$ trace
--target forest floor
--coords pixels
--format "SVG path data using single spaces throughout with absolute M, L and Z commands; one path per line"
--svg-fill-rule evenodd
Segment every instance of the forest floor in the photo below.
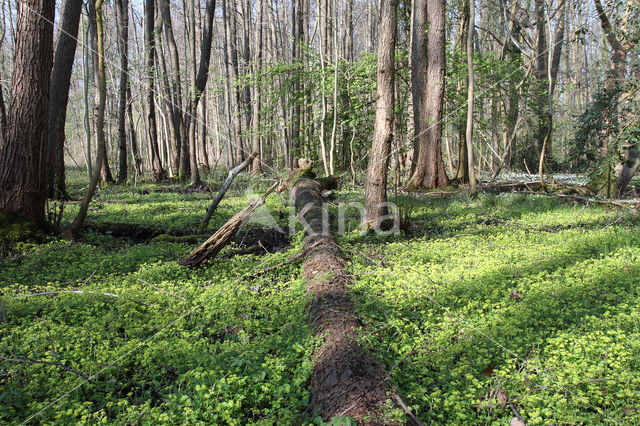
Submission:
M 313 367 L 311 355 L 320 343 L 308 321 L 309 296 L 305 293 L 301 259 L 256 277 L 257 272 L 286 261 L 303 250 L 302 231 L 289 235 L 290 208 L 287 200 L 273 194 L 228 247 L 202 269 L 188 269 L 175 263 L 270 184 L 239 176 L 204 232 L 197 230 L 211 194 L 186 192 L 178 185 L 113 186 L 100 189 L 89 211 L 87 231 L 75 244 L 53 237 L 19 246 L 17 252 L 0 260 L 0 423 L 41 422 L 52 423 L 93 422 L 133 423 L 286 424 L 321 423 L 316 413 L 309 412 L 308 382 Z M 390 195 L 403 214 L 402 232 L 383 237 L 357 232 L 359 212 L 348 209 L 344 226 L 334 230 L 353 279 L 348 291 L 363 325 L 358 340 L 384 368 L 391 385 L 414 415 L 426 424 L 507 423 L 517 418 L 529 423 L 636 423 L 640 422 L 640 227 L 637 209 L 580 203 L 538 195 L 480 193 L 476 198 L 460 193 L 449 195 Z M 339 190 L 329 211 L 337 218 L 338 203 L 363 201 L 361 190 Z M 408 422 L 404 410 L 395 409 L 390 395 L 388 421 Z M 84 176 L 73 174 L 70 189 L 74 199 L 80 198 Z M 63 223 L 71 221 L 78 203 L 66 205 Z M 209 183 L 217 189 L 221 176 Z

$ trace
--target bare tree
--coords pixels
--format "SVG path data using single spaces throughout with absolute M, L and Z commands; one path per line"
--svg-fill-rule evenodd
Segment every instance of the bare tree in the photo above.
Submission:
M 171 132 L 173 136 L 172 144 L 175 155 L 173 159 L 173 169 L 177 174 L 180 167 L 180 160 L 181 150 L 184 145 L 182 141 L 184 140 L 183 129 L 182 92 L 180 82 L 181 78 L 179 52 L 176 44 L 171 13 L 168 0 L 159 0 L 159 6 L 161 13 L 164 32 L 164 40 L 166 41 L 169 53 L 170 61 L 174 74 L 171 80 L 169 97 L 165 100 L 169 103 L 169 107 L 171 118 Z
M 188 114 L 185 119 L 185 127 L 188 133 L 190 130 L 190 126 L 194 125 L 191 120 L 197 109 L 198 104 L 203 94 L 207 83 L 209 72 L 209 66 L 211 55 L 211 48 L 213 36 L 213 20 L 215 13 L 216 0 L 207 0 L 206 9 L 205 24 L 201 46 L 200 59 L 193 89 L 193 96 L 189 101 L 189 106 L 188 111 L 192 114 Z M 197 160 L 194 151 L 191 155 L 190 167 L 192 184 L 196 185 L 200 183 Z M 191 148 L 196 151 L 196 146 L 194 142 Z
M 468 84 L 467 109 L 466 132 L 466 137 L 467 159 L 469 174 L 470 192 L 474 195 L 477 191 L 477 185 L 475 173 L 475 165 L 473 145 L 473 124 L 474 102 L 474 77 L 473 54 L 473 39 L 475 23 L 475 0 L 469 0 L 469 22 L 467 36 L 467 44 L 466 48 L 467 58 Z
M 262 81 L 260 77 L 262 62 L 263 12 L 263 0 L 257 0 L 257 7 L 258 11 L 256 24 L 257 36 L 257 42 L 255 64 L 255 74 L 257 78 L 257 82 L 255 89 L 252 118 L 253 122 L 252 148 L 253 152 L 258 154 L 253 160 L 252 169 L 252 173 L 259 174 L 262 170 L 262 157 L 261 152 L 260 129 L 261 87 Z M 295 36 L 294 38 L 294 47 L 295 45 Z M 294 29 L 295 27 L 295 19 L 294 21 Z
M 99 69 L 98 65 L 99 59 L 98 49 L 97 18 L 96 4 L 97 0 L 89 0 L 87 3 L 87 7 L 89 26 L 89 34 L 90 48 L 92 59 L 94 78 L 97 87 L 99 84 Z M 100 155 L 102 159 L 102 164 L 100 168 L 101 172 L 100 179 L 107 184 L 111 184 L 115 182 L 113 178 L 109 163 L 107 152 L 106 141 L 104 145 L 99 145 L 95 148 L 103 152 L 95 155 Z M 97 90 L 94 94 L 94 103 L 96 106 L 99 102 L 99 94 Z M 97 126 L 96 122 L 93 126 Z

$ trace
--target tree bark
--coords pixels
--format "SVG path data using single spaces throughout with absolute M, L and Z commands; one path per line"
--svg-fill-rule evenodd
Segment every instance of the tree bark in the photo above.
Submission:
M 60 30 L 57 39 L 49 92 L 48 152 L 47 165 L 47 190 L 49 198 L 65 199 L 69 198 L 66 191 L 64 157 L 65 128 L 67 107 L 69 96 L 69 89 L 78 33 L 80 16 L 82 9 L 82 0 L 66 0 L 62 6 L 62 14 L 60 20 Z
M 209 66 L 211 55 L 211 49 L 213 34 L 213 20 L 215 13 L 216 0 L 207 0 L 205 23 L 205 27 L 203 31 L 203 36 L 200 55 L 200 60 L 196 77 L 194 83 L 193 97 L 190 99 L 188 111 L 193 115 L 197 109 L 198 104 L 206 87 L 209 73 Z M 194 152 L 191 155 L 191 161 L 190 163 L 192 184 L 199 184 L 200 180 L 197 161 L 195 157 L 196 146 L 195 143 L 192 147 Z M 192 122 L 191 115 L 187 115 L 185 122 L 185 127 L 187 131 L 191 131 Z
M 313 297 L 310 307 L 310 318 L 318 330 L 316 334 L 323 343 L 313 354 L 313 369 L 310 379 L 310 407 L 312 412 L 319 412 L 325 421 L 335 417 L 347 415 L 354 418 L 360 424 L 391 424 L 385 415 L 389 394 L 393 392 L 384 378 L 385 372 L 357 342 L 358 329 L 362 326 L 356 315 L 345 284 L 349 282 L 348 274 L 339 248 L 330 234 L 328 222 L 328 212 L 321 192 L 323 188 L 318 181 L 306 178 L 299 178 L 292 187 L 290 193 L 300 220 L 304 225 L 306 237 L 304 243 L 307 256 L 303 265 L 303 274 L 307 293 Z M 381 37 L 386 28 L 381 24 Z
M 387 201 L 386 191 L 389 157 L 390 148 L 393 137 L 394 111 L 395 51 L 396 42 L 397 6 L 397 0 L 383 0 L 382 5 L 382 10 L 379 27 L 377 77 L 376 112 L 372 145 L 369 156 L 369 160 L 365 185 L 365 209 L 363 221 L 363 226 L 375 229 L 379 229 L 387 212 L 386 200 Z
M 631 0 L 626 3 L 627 11 L 621 25 L 623 31 L 621 36 L 616 34 L 600 0 L 593 0 L 608 44 L 612 51 L 611 58 L 611 67 L 605 79 L 604 87 L 605 91 L 615 90 L 617 86 L 623 84 L 626 77 L 628 52 L 637 44 L 637 38 L 625 37 L 624 33 L 629 31 L 629 18 L 633 9 L 640 7 L 640 0 Z M 619 160 L 609 173 L 597 175 L 588 185 L 596 191 L 611 196 L 620 196 L 625 190 L 632 177 L 638 170 L 640 162 L 640 151 L 637 146 L 632 145 L 627 147 L 623 147 L 618 154 Z M 608 140 L 610 136 L 608 132 L 600 136 L 604 139 L 605 152 L 612 148 Z M 619 117 L 614 114 L 601 118 L 611 123 L 616 123 Z
M 146 0 L 145 5 L 144 34 L 146 59 L 145 57 L 145 71 L 147 75 L 147 90 L 146 95 L 149 144 L 153 177 L 154 181 L 160 181 L 166 179 L 166 174 L 161 163 L 158 141 L 157 128 L 154 97 L 155 97 L 155 67 L 156 39 L 154 35 L 155 25 L 155 0 Z
M 95 192 L 101 173 L 101 168 L 105 166 L 103 156 L 105 152 L 104 119 L 106 99 L 106 79 L 104 57 L 104 47 L 103 8 L 103 0 L 96 0 L 95 5 L 96 43 L 97 65 L 97 101 L 95 110 L 96 118 L 95 128 L 97 144 L 96 164 L 87 189 L 81 202 L 80 209 L 69 230 L 72 235 L 77 234 L 81 228 L 85 220 L 90 202 Z
M 135 128 L 134 123 L 132 102 L 130 100 L 132 99 L 130 87 L 130 81 L 128 81 L 127 90 L 127 98 L 129 101 L 127 106 L 127 110 L 129 133 L 129 139 L 131 144 L 131 148 L 135 172 L 136 176 L 140 176 L 143 172 L 142 167 L 142 160 L 140 156 L 138 146 Z
M 120 78 L 118 92 L 118 147 L 119 154 L 118 183 L 123 183 L 127 181 L 127 128 L 126 130 L 127 100 L 128 74 L 128 0 L 115 0 L 118 48 L 120 56 Z
M 415 168 L 410 184 L 414 188 L 425 188 L 429 189 L 445 187 L 449 183 L 442 158 L 441 140 L 442 136 L 442 117 L 445 80 L 445 0 L 428 0 L 426 6 L 426 17 L 424 9 L 416 6 L 414 18 L 420 21 L 414 23 L 414 35 L 419 38 L 413 41 L 416 57 L 412 59 L 412 67 L 421 67 L 426 68 L 426 78 L 419 81 L 422 91 L 419 109 L 419 119 L 414 121 L 414 127 L 421 130 L 416 130 L 415 147 L 417 154 Z M 428 35 L 425 40 L 419 37 L 420 33 L 426 31 L 426 22 L 429 22 Z M 415 3 L 423 3 L 420 0 Z M 414 108 L 417 106 L 414 100 Z
M 466 124 L 462 117 L 458 117 L 454 125 L 458 141 L 457 146 L 457 164 L 455 178 L 458 183 L 469 183 L 469 174 L 468 159 L 466 139 L 466 129 L 463 123 Z M 461 5 L 461 9 L 458 15 L 458 20 L 457 36 L 455 48 L 456 57 L 462 57 L 466 55 L 467 45 L 469 17 L 469 0 L 465 0 Z M 458 95 L 461 99 L 466 97 L 468 88 L 468 79 L 458 79 L 457 84 L 457 89 Z
M 180 156 L 183 145 L 182 141 L 184 137 L 183 132 L 182 90 L 180 82 L 181 78 L 179 53 L 175 39 L 170 9 L 168 0 L 159 0 L 159 5 L 162 16 L 164 35 L 169 52 L 171 67 L 174 74 L 172 77 L 170 87 L 170 100 L 171 119 L 173 127 L 174 138 L 171 142 L 174 151 L 173 168 L 179 174 L 180 164 Z
M 53 59 L 53 40 L 54 2 L 45 0 L 25 0 L 17 3 L 17 24 L 11 84 L 11 94 L 5 128 L 0 135 L 0 213 L 11 214 L 19 214 L 29 221 L 43 224 L 45 220 L 44 210 L 46 197 L 45 172 L 47 145 L 47 123 L 50 82 Z
M 262 172 L 262 157 L 261 150 L 260 127 L 261 92 L 261 77 L 260 77 L 262 65 L 263 11 L 263 0 L 258 0 L 256 6 L 258 11 L 256 24 L 257 36 L 257 40 L 255 64 L 255 69 L 254 73 L 256 76 L 257 82 L 255 87 L 252 120 L 253 118 L 252 151 L 256 154 L 253 160 L 252 169 L 252 174 L 258 174 Z M 295 36 L 294 38 L 294 53 L 295 51 Z M 294 127 L 296 119 L 294 117 Z M 295 11 L 295 6 L 293 10 Z M 294 27 L 295 29 L 295 20 Z
M 99 66 L 97 65 L 99 61 L 98 47 L 97 12 L 96 0 L 89 0 L 88 5 L 89 25 L 90 39 L 95 85 L 99 86 L 100 77 L 99 76 Z M 102 145 L 95 147 L 103 153 L 96 153 L 96 156 L 100 156 L 102 159 L 102 164 L 100 168 L 101 172 L 100 178 L 104 183 L 111 184 L 115 182 L 112 175 L 108 159 L 106 142 Z M 97 91 L 94 95 L 94 103 L 95 105 L 99 104 L 99 94 Z M 97 122 L 93 125 L 97 127 Z
M 236 135 L 236 149 L 238 161 L 243 161 L 245 157 L 244 144 L 243 129 L 241 117 L 241 93 L 237 83 L 239 77 L 238 58 L 237 46 L 236 15 L 237 11 L 236 6 L 236 0 L 226 0 L 224 9 L 227 20 L 226 32 L 227 36 L 228 57 L 230 61 L 229 68 L 231 74 L 230 79 L 231 87 L 236 86 L 233 90 L 233 109 L 232 113 Z
M 473 55 L 473 39 L 475 24 L 475 0 L 470 0 L 469 5 L 469 21 L 467 37 L 467 60 L 468 82 L 467 112 L 466 131 L 466 141 L 469 175 L 470 192 L 473 194 L 477 193 L 477 185 L 475 171 L 475 166 L 473 144 L 473 122 L 474 100 L 474 78 Z

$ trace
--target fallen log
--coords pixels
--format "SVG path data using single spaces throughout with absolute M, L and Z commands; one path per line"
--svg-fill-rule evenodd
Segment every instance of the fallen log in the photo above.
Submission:
M 208 224 L 213 213 L 226 193 L 235 177 L 247 167 L 257 155 L 257 152 L 254 152 L 240 164 L 230 170 L 227 177 L 223 183 L 220 189 L 211 203 L 207 209 L 206 213 L 202 220 L 201 224 L 201 228 L 205 228 Z
M 308 253 L 303 265 L 303 275 L 306 281 L 307 293 L 311 295 L 310 317 L 313 325 L 317 327 L 316 335 L 321 336 L 322 344 L 313 353 L 314 365 L 310 380 L 310 410 L 328 420 L 335 416 L 349 416 L 355 418 L 359 424 L 385 424 L 389 422 L 384 413 L 388 408 L 386 402 L 392 391 L 385 377 L 385 372 L 357 342 L 358 330 L 362 325 L 354 312 L 353 305 L 348 295 L 346 285 L 350 279 L 338 246 L 329 232 L 328 215 L 323 206 L 322 184 L 312 179 L 299 178 L 289 191 L 306 231 L 305 249 Z
M 198 267 L 203 265 L 206 261 L 215 256 L 226 246 L 239 230 L 251 213 L 264 204 L 265 200 L 277 187 L 279 183 L 275 183 L 259 198 L 251 201 L 244 209 L 237 213 L 200 246 L 192 251 L 188 256 L 178 261 L 178 264 L 191 267 Z

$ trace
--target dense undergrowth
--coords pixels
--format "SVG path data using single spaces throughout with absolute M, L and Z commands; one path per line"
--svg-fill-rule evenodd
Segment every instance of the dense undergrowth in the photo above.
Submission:
M 300 233 L 283 252 L 231 256 L 234 249 L 257 228 L 276 221 L 286 229 L 289 211 L 278 196 L 268 198 L 269 215 L 257 215 L 235 243 L 205 268 L 195 271 L 178 266 L 175 261 L 195 245 L 156 238 L 167 231 L 195 232 L 210 195 L 183 191 L 178 185 L 142 184 L 135 187 L 114 186 L 100 190 L 88 216 L 91 227 L 75 245 L 56 238 L 20 245 L 21 254 L 0 259 L 0 382 L 0 422 L 119 423 L 297 424 L 314 419 L 307 410 L 310 355 L 316 342 L 307 321 L 307 304 L 298 261 L 256 279 L 247 276 L 285 260 L 301 250 Z M 356 233 L 357 218 L 353 216 L 340 240 L 355 278 L 351 291 L 359 314 L 364 319 L 363 342 L 391 372 L 392 383 L 420 420 L 439 424 L 509 422 L 515 409 L 528 423 L 582 423 L 605 422 L 637 423 L 640 419 L 640 296 L 640 233 L 635 212 L 566 203 L 544 197 L 512 195 L 481 195 L 476 199 L 456 195 L 443 198 L 426 197 L 396 199 L 411 220 L 407 232 L 382 238 Z M 241 179 L 213 216 L 208 233 L 221 225 L 265 185 Z M 135 225 L 148 231 L 131 239 L 108 232 L 110 223 Z M 343 191 L 339 198 L 358 201 L 363 194 Z M 76 204 L 67 204 L 63 224 L 72 219 Z M 81 191 L 80 183 L 70 188 L 75 198 Z

